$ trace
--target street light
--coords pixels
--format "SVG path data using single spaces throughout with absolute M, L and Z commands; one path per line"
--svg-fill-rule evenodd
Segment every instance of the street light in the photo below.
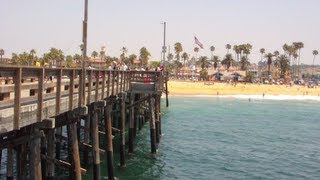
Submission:
M 164 23 L 160 23 L 164 25 L 164 29 L 163 36 L 164 34 L 163 38 L 163 42 L 162 53 L 163 54 L 162 58 L 161 62 L 162 61 L 161 65 L 165 65 L 165 60 L 166 56 L 165 58 L 166 50 L 166 44 L 165 46 L 166 42 L 166 22 L 162 22 Z

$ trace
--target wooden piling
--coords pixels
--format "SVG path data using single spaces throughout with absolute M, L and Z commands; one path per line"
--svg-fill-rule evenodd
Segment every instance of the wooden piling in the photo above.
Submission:
M 13 180 L 13 149 L 14 148 L 11 147 L 7 148 L 7 180 Z
M 52 159 L 55 159 L 55 152 L 54 154 L 55 146 L 55 140 L 54 129 L 49 129 L 51 130 L 48 130 L 46 135 L 47 141 L 47 156 Z M 47 164 L 46 179 L 51 180 L 55 179 L 54 178 L 55 165 L 54 162 L 50 161 L 48 161 Z
M 155 123 L 155 119 L 154 108 L 155 100 L 152 96 L 149 100 L 149 110 L 150 116 L 149 120 L 150 128 L 150 136 L 151 148 L 151 152 L 152 154 L 156 154 L 156 139 L 155 134 L 156 136 Z
M 129 147 L 128 151 L 129 153 L 133 153 L 133 148 L 134 150 L 133 146 L 134 132 L 134 106 L 131 106 L 129 109 Z M 130 93 L 130 105 L 133 105 L 134 101 L 135 94 L 134 93 Z
M 40 157 L 41 159 L 41 169 L 42 179 L 46 179 L 46 175 L 47 165 L 46 160 Z M 42 155 L 46 155 L 47 154 L 46 139 L 44 136 L 42 137 L 41 138 L 41 147 L 40 151 Z
M 119 125 L 120 133 L 120 154 L 119 152 L 120 158 L 120 167 L 125 167 L 125 119 L 126 115 L 125 98 L 126 97 L 125 93 L 122 93 L 120 96 L 120 106 L 121 104 L 120 113 L 120 121 Z
M 93 169 L 93 179 L 95 180 L 99 180 L 100 178 L 100 161 L 99 142 L 99 136 L 98 121 L 98 116 L 99 110 L 95 103 L 93 103 L 92 106 L 94 106 L 90 109 L 94 112 L 90 112 L 93 113 L 91 127 L 92 140 L 92 144 L 93 148 L 92 147 L 93 155 L 93 164 L 94 162 Z
M 166 72 L 165 81 L 165 86 L 166 100 L 166 107 L 170 106 L 169 105 L 168 94 L 169 93 L 168 90 L 168 80 L 169 76 L 168 78 L 168 72 Z
M 27 158 L 26 143 L 22 143 L 24 144 L 18 145 L 17 152 L 17 179 L 21 180 L 25 180 L 26 178 L 26 172 Z
M 113 157 L 113 148 L 112 133 L 111 116 L 111 112 L 112 104 L 114 100 L 111 98 L 114 98 L 112 95 L 108 100 L 106 107 L 106 115 L 105 119 L 106 131 L 107 131 L 106 136 L 107 145 L 106 150 L 107 156 L 108 174 L 108 179 L 110 180 L 114 180 L 114 174 Z
M 30 142 L 30 179 L 36 180 L 40 180 L 42 179 L 41 164 L 41 153 L 40 149 L 41 143 L 41 133 L 39 129 L 38 128 L 34 128 L 33 131 L 33 137 L 31 141 Z
M 77 134 L 76 123 L 71 123 L 67 125 L 68 143 L 68 150 L 69 158 L 71 166 L 70 170 L 69 179 L 72 179 L 81 180 L 81 170 L 79 152 Z M 72 120 L 70 119 L 74 118 L 73 112 L 68 112 L 67 115 L 67 120 Z
M 55 107 L 56 111 L 55 116 L 56 114 L 56 122 L 58 118 L 57 116 L 60 114 L 60 109 L 61 95 L 62 77 L 62 69 L 59 69 L 57 75 L 57 79 L 56 96 L 56 102 Z M 61 139 L 57 139 L 55 148 L 56 158 L 59 159 L 60 159 L 60 153 Z M 56 130 L 56 134 L 60 136 L 62 135 L 62 127 L 58 127 Z
M 155 112 L 154 111 L 155 115 L 155 123 L 156 139 L 156 140 L 157 145 L 160 141 L 159 123 L 159 100 L 160 100 L 158 96 L 159 95 L 155 95 L 155 110 L 154 108 Z

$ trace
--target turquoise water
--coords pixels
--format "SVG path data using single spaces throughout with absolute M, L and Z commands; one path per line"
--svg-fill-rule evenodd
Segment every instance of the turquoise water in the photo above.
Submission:
M 150 156 L 149 131 L 147 124 L 138 134 L 135 149 L 135 154 L 127 159 L 127 167 L 123 169 L 116 168 L 116 176 L 120 179 L 316 179 L 320 179 L 320 103 L 316 101 L 302 101 L 256 100 L 208 97 L 170 97 L 170 108 L 162 107 L 162 129 L 163 133 L 157 157 Z M 105 177 L 107 168 L 103 164 L 101 171 Z M 115 160 L 120 159 L 115 153 Z M 89 174 L 86 179 L 91 179 Z

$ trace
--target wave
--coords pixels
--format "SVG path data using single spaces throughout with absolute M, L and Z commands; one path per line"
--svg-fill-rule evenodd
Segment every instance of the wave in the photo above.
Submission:
M 171 95 L 169 96 L 176 97 L 174 96 L 181 97 L 206 97 L 225 98 L 232 98 L 241 99 L 258 100 L 305 100 L 320 101 L 320 96 L 311 96 L 305 95 L 307 96 L 296 95 L 298 96 L 290 95 Z

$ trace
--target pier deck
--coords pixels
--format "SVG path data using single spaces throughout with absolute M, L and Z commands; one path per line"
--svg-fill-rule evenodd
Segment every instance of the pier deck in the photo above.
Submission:
M 80 160 L 79 151 L 84 149 L 85 153 L 93 152 L 94 179 L 100 176 L 100 153 L 104 152 L 107 156 L 108 170 L 108 177 L 113 180 L 113 145 L 112 140 L 115 133 L 120 133 L 120 165 L 125 166 L 126 146 L 125 133 L 126 126 L 129 130 L 128 153 L 134 153 L 133 143 L 136 132 L 137 124 L 141 125 L 148 121 L 150 125 L 150 132 L 151 152 L 156 154 L 156 146 L 159 142 L 161 133 L 160 100 L 162 92 L 168 92 L 166 88 L 166 78 L 163 71 L 140 71 L 86 70 L 86 79 L 82 80 L 82 69 L 23 67 L 0 67 L 0 165 L 2 158 L 2 150 L 7 149 L 7 178 L 16 177 L 20 179 L 28 178 L 33 179 L 53 179 L 56 165 L 70 170 L 69 177 L 73 179 L 81 179 L 81 175 L 87 171 L 80 166 L 80 161 L 87 162 L 87 156 Z M 68 141 L 69 162 L 60 159 L 61 144 L 62 138 Z M 17 153 L 17 163 L 12 165 L 13 152 Z M 62 136 L 62 129 L 65 125 L 67 129 L 67 137 Z M 106 146 L 101 148 L 100 138 L 106 139 Z M 15 165 L 18 173 L 14 174 L 12 170 Z M 27 163 L 29 168 L 25 170 Z M 80 133 L 85 134 L 80 137 Z

